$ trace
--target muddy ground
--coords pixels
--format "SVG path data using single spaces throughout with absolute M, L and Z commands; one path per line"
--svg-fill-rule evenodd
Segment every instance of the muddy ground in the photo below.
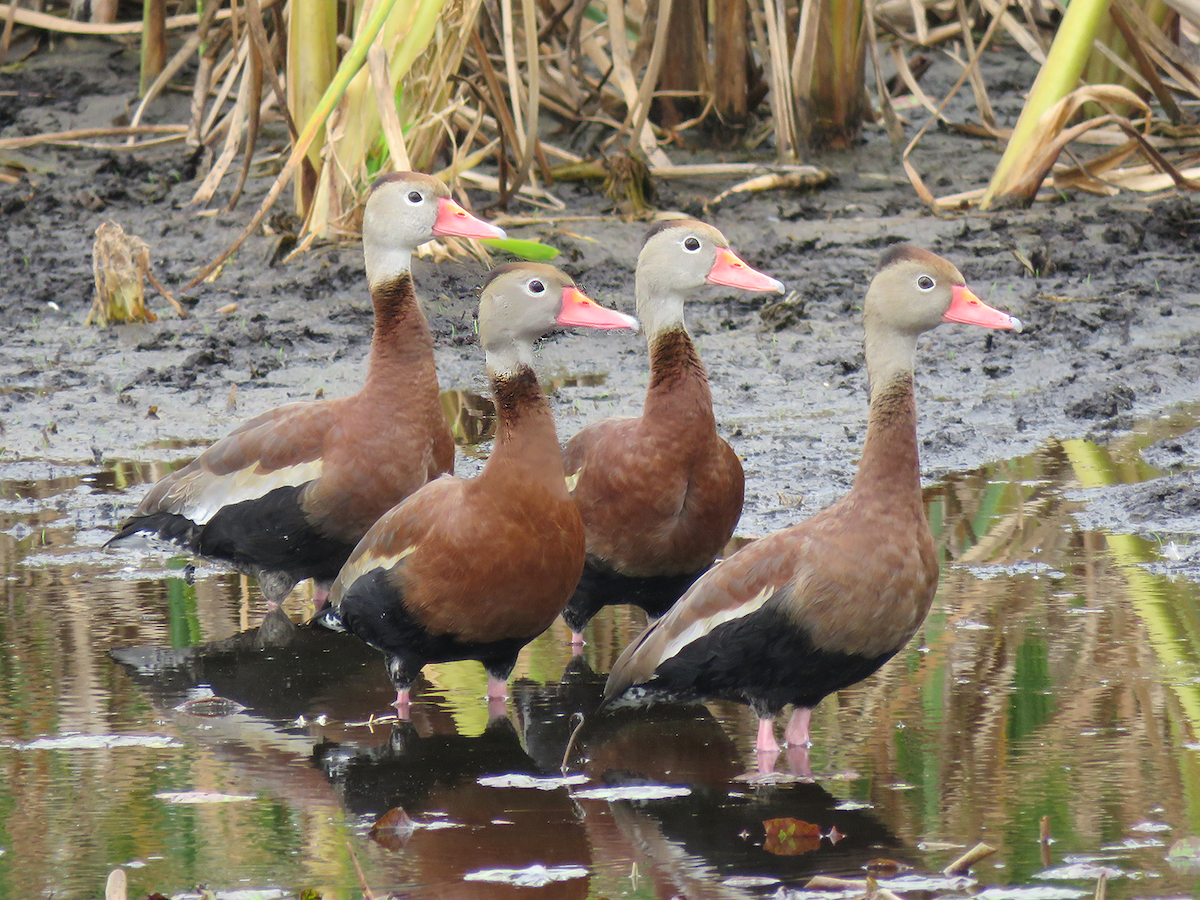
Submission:
M 1033 451 L 1051 438 L 1089 437 L 1101 442 L 1172 406 L 1200 398 L 1200 203 L 1186 196 L 1070 197 L 1026 211 L 935 218 L 919 203 L 884 132 L 871 128 L 858 152 L 815 160 L 835 173 L 831 187 L 811 193 L 773 193 L 726 202 L 707 215 L 747 259 L 799 292 L 793 302 L 711 288 L 687 310 L 713 385 L 718 421 L 745 462 L 748 495 L 740 533 L 763 533 L 815 512 L 849 487 L 865 428 L 866 390 L 858 309 L 878 256 L 892 242 L 910 240 L 950 257 L 982 297 L 1028 323 L 1022 336 L 947 325 L 922 341 L 917 375 L 923 467 L 928 478 Z M 269 265 L 278 236 L 253 237 L 215 282 L 185 298 L 192 318 L 179 321 L 158 297 L 159 323 L 102 330 L 83 326 L 93 293 L 90 256 L 94 228 L 108 218 L 148 241 L 159 277 L 176 288 L 232 240 L 270 183 L 259 173 L 237 210 L 199 217 L 185 205 L 198 184 L 197 162 L 181 144 L 136 155 L 58 147 L 23 151 L 39 170 L 0 190 L 0 298 L 0 463 L 23 461 L 24 478 L 58 465 L 178 459 L 254 414 L 289 400 L 349 394 L 361 380 L 372 320 L 359 247 L 321 246 L 292 265 Z M 136 81 L 135 52 L 112 42 L 67 40 L 0 75 L 0 137 L 107 124 L 127 115 Z M 583 221 L 510 228 L 512 237 L 538 237 L 564 250 L 562 265 L 599 301 L 632 309 L 632 269 L 645 225 L 612 215 L 595 185 L 556 185 L 554 190 Z M 646 354 L 640 337 L 608 334 L 564 334 L 546 342 L 542 356 L 546 376 L 606 375 L 601 385 L 560 387 L 553 399 L 563 440 L 598 417 L 637 411 L 646 382 Z M 421 262 L 414 269 L 438 341 L 437 360 L 443 386 L 484 390 L 480 351 L 474 343 L 472 317 L 482 264 Z M 939 195 L 983 185 L 998 156 L 991 144 L 936 129 L 923 140 L 913 160 Z M 1110 492 L 1098 523 L 1200 531 L 1200 500 L 1182 518 L 1149 486 Z M 988 61 L 990 83 L 1009 87 L 996 112 L 1011 121 L 1034 71 L 1018 54 L 1004 51 Z M 731 182 L 664 182 L 659 205 L 694 211 Z M 80 524 L 108 528 L 136 497 L 100 504 L 81 497 Z M 958 74 L 952 63 L 939 59 L 925 77 L 925 90 L 940 96 Z M 185 94 L 162 101 L 150 121 L 183 122 Z M 953 119 L 973 117 L 966 98 L 947 109 Z M 1175 456 L 1196 462 L 1196 442 L 1185 441 Z M 912 111 L 909 132 L 925 120 Z M 461 457 L 460 472 L 479 464 Z

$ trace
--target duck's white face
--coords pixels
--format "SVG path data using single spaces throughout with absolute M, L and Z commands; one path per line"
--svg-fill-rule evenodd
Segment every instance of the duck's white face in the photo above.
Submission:
M 738 287 L 746 290 L 783 292 L 783 283 L 750 267 L 734 254 L 722 233 L 714 227 L 692 219 L 681 219 L 651 234 L 639 255 L 638 271 L 652 274 L 662 292 L 684 292 L 696 289 L 707 283 Z
M 607 329 L 616 328 L 636 329 L 637 321 L 631 317 L 598 305 L 579 290 L 569 276 L 552 266 L 529 263 L 519 263 L 500 267 L 494 271 L 481 296 L 479 316 L 479 336 L 490 366 L 497 371 L 513 371 L 518 364 L 531 362 L 533 346 L 541 338 L 558 327 L 573 326 Z
M 374 284 L 408 270 L 412 254 L 419 245 L 438 236 L 455 236 L 481 238 L 504 238 L 505 231 L 471 215 L 452 199 L 446 186 L 437 179 L 421 173 L 405 172 L 381 176 L 373 186 L 364 210 L 362 233 L 369 281 Z
M 906 335 L 916 335 L 932 329 L 945 322 L 957 322 L 991 328 L 1021 331 L 1020 320 L 988 306 L 966 287 L 964 278 L 956 267 L 934 254 L 915 247 L 902 247 L 893 252 L 877 273 L 870 286 L 864 306 L 864 320 L 869 327 L 883 328 Z

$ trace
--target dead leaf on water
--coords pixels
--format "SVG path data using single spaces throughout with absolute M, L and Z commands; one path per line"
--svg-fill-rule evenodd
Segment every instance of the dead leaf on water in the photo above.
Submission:
M 384 814 L 370 829 L 369 837 L 385 849 L 395 852 L 400 850 L 404 847 L 415 830 L 415 824 L 405 811 L 399 807 L 395 807 Z
M 817 850 L 820 846 L 821 830 L 817 825 L 789 817 L 765 820 L 763 824 L 766 831 L 765 851 L 775 855 L 786 856 L 799 855 Z

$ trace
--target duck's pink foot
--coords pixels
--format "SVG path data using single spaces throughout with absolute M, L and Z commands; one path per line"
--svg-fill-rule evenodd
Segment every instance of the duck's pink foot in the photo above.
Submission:
M 315 612 L 320 613 L 328 604 L 329 593 L 328 589 L 317 584 L 314 589 L 314 594 L 313 599 Z
M 507 717 L 508 713 L 506 697 L 489 697 L 487 701 L 489 720 Z
M 742 777 L 746 780 L 754 782 L 769 780 L 766 776 L 772 776 L 775 772 L 775 767 L 778 756 L 778 751 L 766 751 L 760 750 L 756 752 L 757 773 L 750 773 Z
M 506 680 L 489 675 L 487 691 L 487 698 L 489 702 L 493 700 L 499 700 L 503 701 L 507 699 L 507 685 Z
M 779 754 L 780 746 L 775 737 L 774 730 L 774 717 L 759 718 L 759 724 L 755 749 L 760 754 L 764 753 Z
M 398 689 L 396 699 L 392 705 L 396 710 L 398 719 L 402 721 L 407 721 L 410 717 L 410 689 L 407 688 L 403 689 Z
M 266 599 L 265 606 L 268 613 L 275 611 L 281 608 L 280 603 L 274 600 Z
M 811 769 L 808 745 L 794 745 L 789 742 L 786 753 L 789 767 L 792 774 L 801 778 L 812 778 L 813 774 Z
M 584 638 L 581 632 L 572 631 L 571 636 L 570 645 L 572 649 L 572 655 L 577 655 L 581 652 L 584 645 Z
M 785 731 L 785 741 L 789 747 L 806 747 L 811 744 L 809 728 L 812 710 L 805 707 L 796 707 Z

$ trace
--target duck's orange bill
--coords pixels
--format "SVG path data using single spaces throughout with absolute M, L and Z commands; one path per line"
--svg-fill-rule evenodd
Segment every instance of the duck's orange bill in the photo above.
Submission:
M 706 279 L 709 284 L 732 286 L 747 290 L 783 293 L 785 289 L 781 282 L 749 266 L 728 248 L 718 248 L 715 262 L 708 274 Z
M 976 325 L 988 328 L 1012 330 L 1018 333 L 1022 330 L 1022 324 L 1018 318 L 1002 312 L 987 305 L 965 286 L 955 284 L 952 288 L 952 302 L 943 316 L 943 321 Z
M 564 326 L 576 326 L 605 329 L 626 328 L 636 331 L 639 326 L 636 318 L 599 305 L 576 288 L 569 285 L 562 290 L 562 305 L 556 320 L 557 324 Z
M 449 236 L 488 239 L 506 239 L 506 233 L 503 229 L 477 218 L 452 199 L 440 197 L 438 214 L 433 227 L 433 235 L 438 236 Z

